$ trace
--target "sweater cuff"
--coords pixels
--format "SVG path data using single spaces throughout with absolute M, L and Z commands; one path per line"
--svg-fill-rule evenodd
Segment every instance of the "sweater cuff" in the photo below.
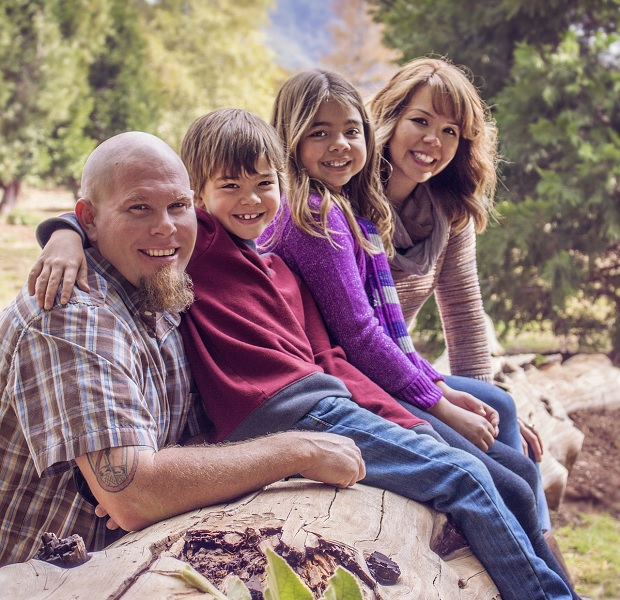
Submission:
M 445 381 L 445 376 L 436 371 L 432 365 L 427 360 L 422 358 L 419 362 L 419 367 L 427 377 L 436 383 L 438 381 Z
M 399 398 L 424 410 L 427 410 L 436 404 L 443 395 L 442 390 L 435 384 L 433 380 L 428 377 L 423 373 L 420 373 L 418 377 L 398 394 Z
M 52 234 L 59 229 L 71 229 L 80 235 L 82 239 L 82 244 L 86 246 L 86 237 L 77 220 L 75 213 L 66 213 L 59 216 L 46 219 L 37 226 L 36 233 L 36 239 L 42 249 L 48 242 Z

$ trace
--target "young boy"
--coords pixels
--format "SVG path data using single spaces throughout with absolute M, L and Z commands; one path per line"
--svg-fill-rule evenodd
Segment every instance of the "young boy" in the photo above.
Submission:
M 187 270 L 193 280 L 196 300 L 184 316 L 181 328 L 192 371 L 212 425 L 210 440 L 239 440 L 288 429 L 301 429 L 337 433 L 352 438 L 361 450 L 368 471 L 363 483 L 389 490 L 451 514 L 505 598 L 570 598 L 574 596 L 546 545 L 534 518 L 520 524 L 505 506 L 484 466 L 478 460 L 435 439 L 433 431 L 348 363 L 341 348 L 332 347 L 318 310 L 305 286 L 276 255 L 258 255 L 253 241 L 274 217 L 279 209 L 282 153 L 276 134 L 265 122 L 243 111 L 227 109 L 204 115 L 189 128 L 180 151 L 196 195 L 198 227 L 197 242 Z M 534 504 L 534 497 L 525 484 L 524 501 Z M 65 240 L 55 254 L 68 255 Z M 44 236 L 48 226 L 38 232 Z

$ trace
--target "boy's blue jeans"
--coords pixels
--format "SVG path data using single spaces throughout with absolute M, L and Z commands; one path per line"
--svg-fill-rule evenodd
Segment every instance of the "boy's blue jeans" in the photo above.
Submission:
M 522 449 L 520 429 L 518 423 L 515 403 L 511 396 L 499 387 L 483 381 L 461 376 L 446 376 L 446 382 L 451 388 L 469 393 L 498 411 L 500 419 L 499 434 L 496 440 L 521 453 Z M 540 474 L 540 463 L 534 463 L 538 472 L 537 487 L 537 505 L 540 527 L 544 530 L 551 530 L 551 524 L 549 511 Z M 495 458 L 493 445 L 488 452 L 490 457 Z
M 463 532 L 474 552 L 496 584 L 504 600 L 570 599 L 574 597 L 564 580 L 535 554 L 530 540 L 503 502 L 495 488 L 488 472 L 482 463 L 464 451 L 452 448 L 428 435 L 419 434 L 390 422 L 358 406 L 349 399 L 330 397 L 322 400 L 295 425 L 297 429 L 326 432 L 343 435 L 355 441 L 365 459 L 367 474 L 362 483 L 388 490 L 414 500 L 425 503 L 441 512 L 450 514 Z

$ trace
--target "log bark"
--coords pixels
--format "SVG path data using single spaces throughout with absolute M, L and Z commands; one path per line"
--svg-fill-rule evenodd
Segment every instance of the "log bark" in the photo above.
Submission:
M 198 510 L 157 524 L 142 531 L 129 534 L 104 551 L 92 553 L 90 561 L 71 570 L 34 560 L 0 569 L 0 589 L 4 597 L 14 600 L 110 600 L 165 599 L 181 593 L 183 598 L 206 598 L 210 596 L 195 591 L 183 581 L 160 573 L 178 568 L 179 558 L 211 566 L 239 560 L 245 549 L 242 539 L 260 537 L 288 558 L 316 591 L 338 564 L 342 564 L 356 575 L 366 599 L 433 600 L 440 598 L 459 600 L 500 600 L 499 592 L 480 563 L 453 530 L 444 515 L 392 493 L 358 484 L 349 489 L 339 490 L 301 479 L 278 483 L 234 503 Z M 395 585 L 376 584 L 365 559 L 374 552 L 383 553 L 398 565 L 402 574 Z M 217 550 L 197 552 L 194 541 L 215 538 L 239 545 L 232 556 Z M 441 548 L 450 552 L 442 557 L 432 550 Z

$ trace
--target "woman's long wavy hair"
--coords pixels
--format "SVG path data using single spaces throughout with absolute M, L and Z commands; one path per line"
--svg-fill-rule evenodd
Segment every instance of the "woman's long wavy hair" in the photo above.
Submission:
M 287 198 L 294 224 L 305 232 L 316 237 L 327 237 L 335 246 L 326 222 L 328 211 L 335 204 L 342 210 L 355 237 L 365 250 L 371 253 L 377 252 L 364 237 L 355 220 L 355 214 L 372 220 L 378 229 L 388 255 L 393 253 L 393 225 L 390 206 L 383 192 L 378 169 L 379 155 L 376 148 L 374 131 L 362 99 L 356 89 L 339 74 L 329 71 L 314 69 L 304 71 L 288 79 L 279 90 L 275 101 L 272 122 L 283 143 L 286 157 Z M 320 180 L 310 178 L 299 157 L 299 145 L 305 133 L 310 127 L 321 104 L 326 101 L 334 101 L 358 110 L 362 118 L 367 154 L 367 160 L 362 170 L 349 181 L 340 194 L 331 190 Z M 308 203 L 310 192 L 316 192 L 322 199 L 319 211 L 313 210 Z
M 463 228 L 471 217 L 474 221 L 476 232 L 485 230 L 490 215 L 494 215 L 494 198 L 497 181 L 498 152 L 497 147 L 497 128 L 488 108 L 471 81 L 470 74 L 443 59 L 429 58 L 418 58 L 402 66 L 391 79 L 369 102 L 369 110 L 375 123 L 377 146 L 382 158 L 382 181 L 386 186 L 391 171 L 389 152 L 389 143 L 401 116 L 409 105 L 414 94 L 425 85 L 431 89 L 433 109 L 439 114 L 449 116 L 459 124 L 461 132 L 458 148 L 454 158 L 443 171 L 430 179 L 428 183 L 435 197 L 439 198 L 449 220 L 457 230 Z

